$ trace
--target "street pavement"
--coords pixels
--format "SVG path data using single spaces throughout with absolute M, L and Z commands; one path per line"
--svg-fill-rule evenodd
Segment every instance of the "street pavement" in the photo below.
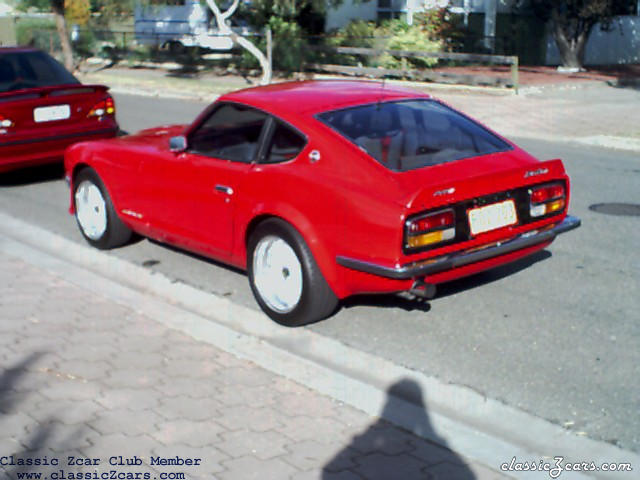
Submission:
M 59 456 L 75 455 L 101 459 L 100 468 L 113 469 L 108 460 L 110 456 L 141 457 L 144 472 L 184 471 L 188 478 L 469 478 L 500 478 L 495 461 L 489 465 L 445 450 L 385 422 L 385 406 L 374 416 L 358 411 L 205 342 L 159 324 L 149 306 L 159 300 L 156 296 L 116 302 L 68 275 L 43 266 L 39 254 L 17 254 L 15 247 L 0 249 L 0 311 L 2 315 L 0 345 L 0 455 Z M 637 131 L 637 91 L 618 89 L 609 100 L 601 99 L 599 84 L 577 90 L 543 92 L 549 102 L 529 96 L 507 97 L 467 91 L 441 91 L 439 96 L 509 136 L 514 135 L 582 141 L 597 134 L 610 139 L 633 139 Z M 406 351 L 408 346 L 388 340 L 388 324 L 419 329 L 417 340 L 429 352 L 422 311 L 400 312 L 396 301 L 391 304 L 351 305 L 346 310 L 365 312 L 358 322 L 348 323 L 342 314 L 313 328 L 324 333 L 340 329 L 351 344 L 359 322 L 371 332 L 363 348 L 375 351 L 384 344 Z M 607 263 L 599 243 L 609 244 L 616 235 L 632 232 L 630 224 L 593 218 L 586 236 L 597 232 L 605 236 L 587 248 L 588 258 L 569 260 L 584 240 L 552 248 L 564 272 L 586 266 L 583 278 L 595 278 L 603 265 L 590 265 L 593 259 Z M 624 403 L 624 412 L 633 411 L 634 365 L 627 364 L 634 354 L 623 349 L 593 371 L 616 373 L 602 388 L 619 385 L 632 396 L 619 399 L 615 391 L 605 394 Z M 606 304 L 595 306 L 588 301 L 602 295 L 592 286 L 585 293 L 572 292 L 568 306 L 586 303 L 583 313 L 596 328 L 590 336 L 580 336 L 581 325 L 569 320 L 567 311 L 562 309 L 573 336 L 589 346 L 613 327 L 596 321 L 609 309 Z M 455 289 L 433 304 L 437 310 L 429 316 L 431 333 L 447 323 L 451 332 L 475 312 L 455 308 L 459 291 Z M 48 215 L 52 197 L 37 185 L 6 192 L 18 202 L 4 205 L 17 217 L 32 215 L 24 210 L 39 208 Z M 626 314 L 638 302 L 622 290 L 613 299 L 612 320 L 623 319 L 616 345 L 632 345 L 637 335 Z M 585 175 L 614 170 L 619 192 L 631 191 L 638 171 L 631 159 L 625 158 L 622 169 L 603 158 L 600 164 L 585 163 Z M 617 258 L 600 272 L 614 289 L 619 275 L 635 286 L 633 262 L 626 266 Z M 584 182 L 581 195 L 573 200 L 585 212 L 593 195 L 610 195 L 610 177 L 603 175 L 592 188 Z M 540 350 L 547 346 L 549 362 L 570 366 L 572 349 L 549 348 L 548 332 L 534 332 Z M 202 466 L 148 468 L 151 456 L 203 458 Z M 158 124 L 158 117 L 138 108 L 122 126 L 133 130 Z M 246 290 L 246 279 L 227 271 L 231 284 L 219 283 L 218 295 L 237 298 L 238 290 Z M 179 122 L 191 117 L 201 106 L 191 102 L 174 102 L 171 112 Z M 490 369 L 512 370 L 524 380 L 522 394 L 530 381 L 524 364 L 509 365 L 492 363 Z M 191 99 L 189 88 L 160 86 L 146 92 L 150 95 L 179 94 Z M 493 296 L 505 282 L 464 292 L 470 309 L 481 289 Z M 51 230 L 62 234 L 67 228 L 57 215 L 41 221 Z M 186 259 L 188 272 L 215 268 L 199 259 Z M 389 389 L 391 394 L 413 389 L 420 398 L 420 387 L 408 382 Z M 143 243 L 151 269 L 157 246 Z M 435 427 L 430 438 L 441 446 L 448 444 Z M 554 301 L 540 313 L 547 318 L 561 305 Z M 29 188 L 41 193 L 36 207 L 27 196 Z M 448 364 L 449 374 L 466 369 L 463 363 Z M 514 322 L 523 308 L 513 304 L 509 312 Z M 428 430 L 433 426 L 428 412 L 419 422 Z M 539 286 L 537 275 L 522 285 L 526 288 Z M 57 196 L 66 196 L 64 189 L 52 181 Z M 456 346 L 433 338 L 445 351 Z M 570 163 L 577 173 L 583 166 L 578 159 Z M 424 363 L 433 369 L 438 360 L 432 356 Z M 439 317 L 438 310 L 451 309 L 451 315 Z M 486 328 L 496 334 L 497 319 Z M 575 381 L 577 372 L 562 374 Z M 379 322 L 374 315 L 386 309 Z M 476 299 L 490 310 L 486 299 Z M 603 418 L 617 414 L 604 411 Z M 538 376 L 545 377 L 543 364 Z M 173 301 L 166 308 L 178 308 Z
M 116 302 L 82 286 L 85 277 L 57 272 L 49 257 L 0 235 L 0 366 L 0 473 L 13 480 L 21 473 L 41 473 L 44 478 L 71 478 L 78 473 L 148 474 L 156 478 L 217 479 L 426 479 L 461 480 L 505 478 L 498 472 L 464 458 L 439 444 L 426 441 L 377 417 L 370 416 L 194 338 L 155 322 L 150 304 L 163 301 L 146 294 L 131 294 L 128 301 Z M 400 381 L 392 389 L 420 389 L 409 380 Z M 22 459 L 37 459 L 49 465 L 13 465 Z M 420 422 L 431 429 L 426 412 Z

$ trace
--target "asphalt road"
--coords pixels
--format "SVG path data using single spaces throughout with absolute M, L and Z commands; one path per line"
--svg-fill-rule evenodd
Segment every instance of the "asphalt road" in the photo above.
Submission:
M 640 217 L 607 215 L 591 211 L 588 206 L 606 202 L 640 203 L 640 160 L 636 154 L 564 144 L 524 140 L 520 144 L 541 159 L 562 158 L 572 178 L 573 196 L 570 211 L 583 219 L 583 227 L 558 238 L 547 250 L 519 263 L 442 286 L 436 299 L 421 304 L 395 296 L 364 296 L 347 300 L 336 315 L 309 328 L 355 347 L 455 384 L 466 385 L 485 395 L 596 438 L 640 453 L 640 319 L 638 298 L 640 270 Z M 67 214 L 68 192 L 58 168 L 43 168 L 0 177 L 0 209 L 78 242 L 83 242 L 72 217 Z M 216 294 L 228 296 L 238 303 L 258 309 L 243 273 L 146 240 L 110 252 L 115 255 Z M 189 122 L 205 105 L 194 102 L 120 95 L 117 99 L 121 126 L 129 131 L 160 124 Z

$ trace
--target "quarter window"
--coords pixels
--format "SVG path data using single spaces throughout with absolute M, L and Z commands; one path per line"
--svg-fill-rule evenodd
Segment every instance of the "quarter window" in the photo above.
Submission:
M 299 154 L 306 144 L 306 139 L 300 134 L 286 125 L 276 121 L 276 125 L 268 151 L 265 159 L 265 163 L 276 163 L 288 161 L 293 159 Z
M 189 150 L 194 153 L 210 157 L 224 159 L 244 163 L 250 163 L 255 159 L 262 130 L 267 117 L 265 113 L 249 107 L 235 104 L 223 104 L 216 109 L 191 135 L 189 139 Z

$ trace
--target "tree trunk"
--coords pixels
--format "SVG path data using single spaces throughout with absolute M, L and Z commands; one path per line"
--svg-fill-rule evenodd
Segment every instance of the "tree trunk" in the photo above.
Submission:
M 586 44 L 593 26 L 593 24 L 587 23 L 573 26 L 574 32 L 571 27 L 564 22 L 555 11 L 552 17 L 553 32 L 555 41 L 561 58 L 562 64 L 566 68 L 579 70 L 583 69 Z
M 64 0 L 57 0 L 52 2 L 52 5 L 56 23 L 57 31 L 60 39 L 65 67 L 72 73 L 74 69 L 73 55 L 64 15 Z
M 263 74 L 259 85 L 266 85 L 271 82 L 272 74 L 271 67 L 268 60 L 262 51 L 249 40 L 237 34 L 227 25 L 226 21 L 235 11 L 239 4 L 239 0 L 234 0 L 230 7 L 225 12 L 221 12 L 215 0 L 207 0 L 208 5 L 212 11 L 216 19 L 220 34 L 229 35 L 233 42 L 244 48 L 252 54 L 258 61 L 262 69 Z

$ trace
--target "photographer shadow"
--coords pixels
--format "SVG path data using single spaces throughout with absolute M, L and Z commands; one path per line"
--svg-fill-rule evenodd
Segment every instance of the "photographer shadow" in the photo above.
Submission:
M 413 479 L 475 480 L 476 476 L 464 459 L 448 448 L 446 440 L 437 434 L 432 425 L 424 402 L 421 388 L 414 380 L 402 379 L 391 386 L 387 391 L 387 399 L 379 420 L 370 426 L 363 432 L 353 437 L 351 443 L 334 456 L 323 468 L 321 479 L 326 480 L 334 480 L 346 478 L 364 478 L 368 480 Z M 389 422 L 390 421 L 409 427 L 410 432 Z

